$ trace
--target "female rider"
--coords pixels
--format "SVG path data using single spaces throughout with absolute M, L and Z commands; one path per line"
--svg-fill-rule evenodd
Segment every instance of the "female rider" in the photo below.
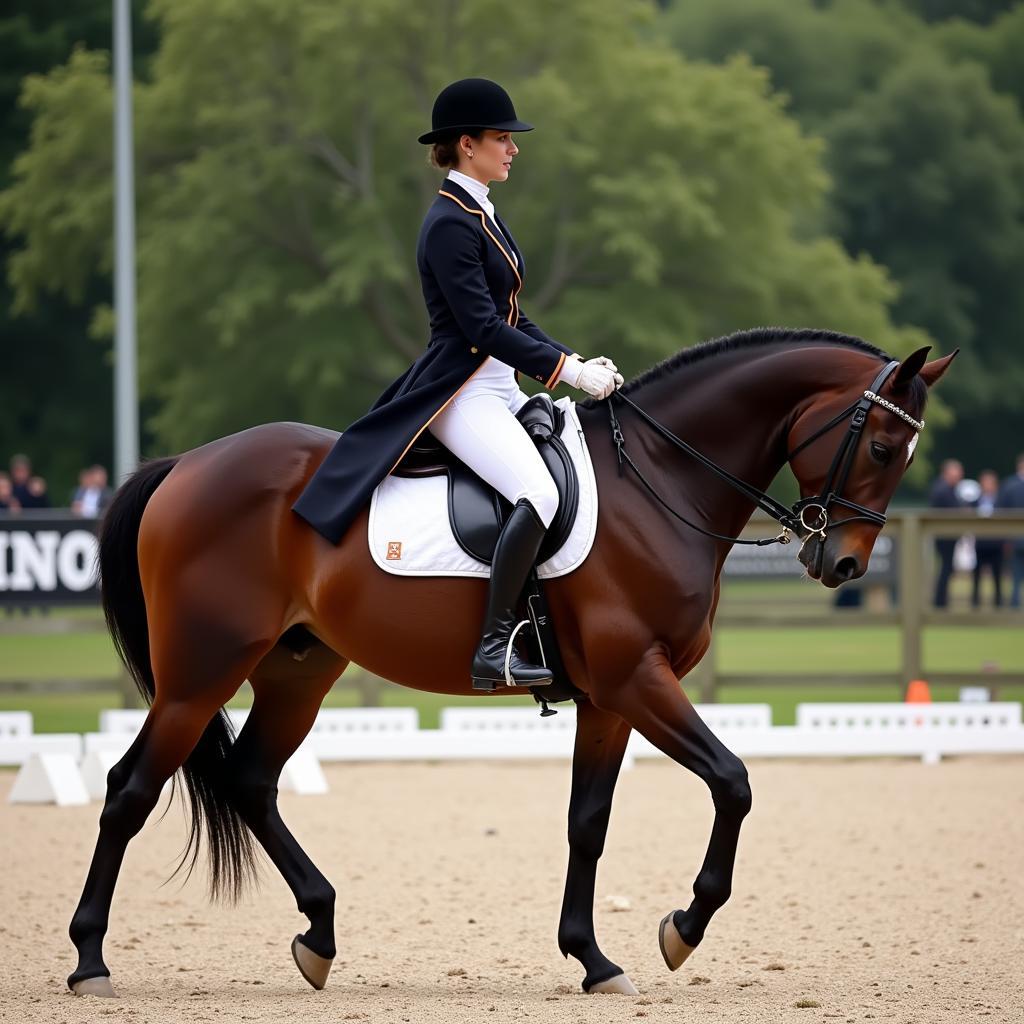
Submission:
M 383 393 L 368 413 L 346 430 L 293 506 L 296 512 L 336 544 L 381 479 L 393 470 L 425 428 L 514 506 L 494 550 L 482 638 L 471 665 L 473 687 L 490 690 L 510 679 L 522 686 L 544 685 L 551 682 L 550 670 L 521 660 L 511 643 L 516 603 L 558 506 L 556 487 L 535 446 L 515 415 L 529 397 L 517 387 L 520 371 L 553 389 L 560 380 L 602 399 L 623 382 L 612 360 L 602 357 L 586 360 L 547 335 L 520 311 L 518 297 L 523 277 L 523 256 L 488 197 L 490 181 L 505 181 L 518 150 L 511 133 L 533 128 L 517 118 L 509 95 L 497 84 L 485 79 L 464 79 L 447 86 L 434 101 L 431 130 L 418 139 L 431 147 L 432 164 L 449 172 L 424 220 L 417 245 L 417 262 L 432 333 L 425 353 Z

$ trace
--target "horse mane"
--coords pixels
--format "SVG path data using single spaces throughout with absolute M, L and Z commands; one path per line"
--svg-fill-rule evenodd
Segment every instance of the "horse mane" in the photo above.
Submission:
M 854 349 L 873 356 L 884 363 L 892 358 L 881 349 L 858 337 L 828 330 L 808 328 L 757 327 L 716 338 L 684 348 L 659 362 L 625 383 L 619 390 L 622 394 L 629 395 L 651 383 L 670 375 L 680 368 L 731 352 L 778 344 L 825 343 Z M 916 409 L 911 412 L 920 418 L 927 399 L 927 387 L 918 377 L 912 382 L 911 395 Z M 596 399 L 588 398 L 579 404 L 587 409 L 597 404 Z

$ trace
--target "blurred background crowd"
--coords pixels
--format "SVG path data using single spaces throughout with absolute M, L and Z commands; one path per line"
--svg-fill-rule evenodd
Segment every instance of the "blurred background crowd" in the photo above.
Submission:
M 1011 541 L 993 537 L 977 538 L 966 536 L 939 538 L 935 543 L 937 562 L 933 603 L 936 608 L 948 608 L 950 583 L 956 570 L 971 572 L 971 605 L 976 608 L 981 606 L 982 577 L 991 579 L 992 603 L 995 608 L 1004 605 L 1004 573 L 1010 576 L 1009 607 L 1020 608 L 1024 584 L 1024 540 Z M 1001 480 L 997 470 L 983 469 L 975 479 L 965 477 L 964 465 L 958 459 L 947 459 L 942 463 L 940 473 L 929 491 L 929 505 L 936 508 L 974 508 L 979 516 L 988 518 L 997 510 L 1024 510 L 1024 452 L 1017 456 L 1015 472 Z
M 35 472 L 31 458 L 22 452 L 10 457 L 9 472 L 0 471 L 0 516 L 16 516 L 24 511 L 30 513 L 54 508 L 69 509 L 73 515 L 85 518 L 98 518 L 109 502 L 113 490 L 108 484 L 108 472 L 104 466 L 96 464 L 79 470 L 77 487 L 63 495 L 51 495 L 46 479 Z

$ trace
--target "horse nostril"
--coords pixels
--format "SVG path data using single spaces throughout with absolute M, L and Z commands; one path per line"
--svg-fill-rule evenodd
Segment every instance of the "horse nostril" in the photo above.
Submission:
M 834 570 L 835 576 L 841 581 L 847 581 L 854 578 L 859 575 L 859 566 L 856 558 L 852 556 L 845 556 L 836 563 Z

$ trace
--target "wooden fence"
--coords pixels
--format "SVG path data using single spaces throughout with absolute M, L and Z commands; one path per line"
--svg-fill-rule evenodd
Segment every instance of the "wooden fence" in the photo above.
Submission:
M 931 566 L 935 539 L 971 535 L 977 538 L 994 537 L 1024 543 L 1024 511 L 1000 511 L 985 519 L 968 510 L 892 510 L 885 530 L 898 544 L 898 568 L 893 589 L 897 593 L 891 607 L 879 608 L 890 600 L 868 600 L 864 609 L 826 607 L 804 611 L 790 604 L 773 602 L 737 605 L 723 599 L 716 617 L 716 632 L 721 626 L 761 629 L 898 627 L 901 635 L 900 669 L 891 672 L 841 671 L 832 666 L 816 666 L 813 674 L 794 676 L 793 672 L 723 673 L 717 669 L 716 649 L 722 642 L 713 635 L 711 648 L 689 678 L 704 702 L 714 702 L 720 687 L 734 685 L 752 686 L 806 683 L 813 686 L 828 685 L 848 687 L 869 684 L 889 684 L 902 687 L 912 680 L 926 678 L 933 684 L 984 684 L 996 695 L 1001 685 L 1024 683 L 1024 671 L 981 670 L 970 672 L 929 670 L 925 676 L 922 653 L 922 631 L 926 626 L 1019 628 L 1024 646 L 1024 608 L 981 608 L 962 611 L 932 608 L 933 572 Z M 752 537 L 774 535 L 779 528 L 770 518 L 758 516 L 743 535 Z

